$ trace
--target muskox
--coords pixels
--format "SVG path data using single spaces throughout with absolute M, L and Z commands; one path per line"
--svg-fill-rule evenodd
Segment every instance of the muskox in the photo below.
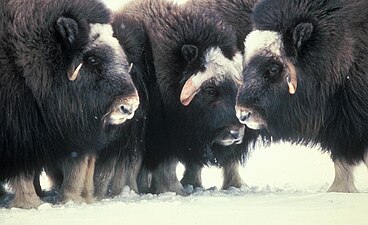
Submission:
M 132 117 L 139 101 L 136 89 L 128 72 L 129 66 L 123 51 L 117 40 L 112 37 L 111 14 L 100 1 L 82 0 L 72 1 L 68 0 L 50 1 L 41 0 L 29 1 L 1 1 L 0 14 L 0 101 L 3 109 L 0 113 L 0 181 L 10 181 L 16 195 L 10 206 L 26 208 L 36 207 L 42 202 L 36 195 L 33 185 L 33 175 L 43 168 L 61 167 L 63 178 L 60 195 L 61 201 L 74 200 L 83 197 L 83 193 L 90 189 L 91 179 L 86 177 L 93 172 L 93 153 L 102 148 L 113 138 L 117 125 Z
M 142 168 L 138 179 L 139 191 L 157 193 L 171 191 L 184 195 L 188 194 L 176 177 L 176 166 L 179 161 L 200 167 L 210 162 L 219 162 L 214 156 L 214 151 L 225 151 L 231 145 L 242 143 L 241 153 L 239 149 L 225 153 L 223 158 L 234 158 L 232 154 L 240 155 L 247 152 L 249 141 L 257 138 L 256 132 L 249 132 L 237 119 L 235 115 L 235 102 L 242 65 L 242 54 L 237 50 L 235 31 L 222 20 L 220 16 L 208 11 L 185 6 L 179 6 L 170 2 L 149 0 L 128 4 L 115 16 L 114 27 L 124 32 L 126 19 L 138 21 L 142 25 L 147 37 L 145 44 L 146 49 L 144 58 L 148 71 L 145 78 L 148 97 L 148 104 L 146 119 Z M 226 166 L 228 179 L 238 186 L 241 182 L 238 173 L 232 174 L 238 164 L 238 156 L 236 162 L 225 160 L 230 165 Z M 195 174 L 186 174 L 188 182 L 201 186 L 200 178 Z M 219 150 L 225 145 L 225 149 Z
M 148 109 L 148 100 L 147 85 L 151 83 L 149 74 L 154 71 L 152 62 L 147 61 L 150 54 L 150 45 L 147 38 L 142 24 L 125 14 L 117 14 L 112 25 L 114 32 L 114 36 L 118 39 L 126 54 L 127 59 L 131 66 L 130 73 L 134 83 L 137 88 L 140 100 L 140 104 L 132 120 L 128 121 L 123 125 L 121 125 L 116 133 L 117 138 L 98 154 L 96 164 L 94 175 L 94 194 L 97 199 L 101 199 L 107 196 L 113 197 L 119 194 L 124 186 L 128 186 L 134 191 L 138 193 L 137 178 L 142 162 L 142 157 L 145 147 L 145 137 L 146 117 Z
M 253 21 L 254 31 L 248 35 L 245 44 L 243 84 L 238 93 L 237 102 L 237 115 L 240 121 L 253 129 L 267 129 L 275 140 L 283 140 L 306 144 L 318 144 L 322 150 L 330 152 L 335 165 L 335 179 L 329 191 L 346 192 L 356 192 L 353 177 L 353 166 L 363 160 L 368 165 L 367 151 L 368 143 L 368 76 L 368 37 L 368 2 L 364 0 L 347 1 L 343 0 L 318 1 L 308 0 L 265 0 L 257 3 L 253 11 Z
M 244 42 L 246 37 L 252 30 L 251 16 L 252 8 L 257 0 L 193 0 L 187 2 L 188 7 L 199 7 L 199 10 L 211 11 L 222 19 L 224 24 L 233 27 L 236 37 L 236 44 L 238 49 L 242 54 L 244 51 Z M 228 143 L 215 141 L 215 143 L 211 146 L 212 152 L 211 157 L 208 157 L 208 162 L 206 163 L 223 167 L 224 180 L 222 188 L 227 189 L 230 187 L 239 187 L 244 184 L 241 179 L 238 170 L 239 162 L 243 162 L 247 155 L 249 142 L 249 136 L 244 140 L 243 144 L 238 143 L 234 144 L 231 140 L 231 132 L 225 130 L 224 135 L 230 136 Z M 186 167 L 183 179 L 180 181 L 184 186 L 189 185 L 196 187 L 201 186 L 201 171 L 203 164 L 198 164 L 198 163 L 191 165 L 191 160 L 192 156 L 188 154 L 188 158 L 184 160 Z M 251 133 L 248 128 L 246 132 Z M 257 136 L 253 136 L 251 139 L 255 138 Z M 267 138 L 265 135 L 263 138 Z

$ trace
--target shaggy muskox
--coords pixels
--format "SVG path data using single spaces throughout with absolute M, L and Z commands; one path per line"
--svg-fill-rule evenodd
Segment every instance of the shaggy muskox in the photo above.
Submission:
M 142 168 L 139 178 L 139 191 L 143 192 L 147 191 L 157 193 L 172 191 L 183 195 L 187 194 L 176 175 L 176 166 L 178 161 L 201 167 L 210 161 L 216 162 L 213 152 L 223 146 L 227 147 L 231 145 L 243 143 L 240 154 L 247 151 L 248 141 L 256 138 L 255 132 L 244 132 L 245 127 L 239 122 L 234 114 L 236 94 L 241 70 L 242 56 L 237 49 L 235 33 L 233 29 L 220 19 L 221 17 L 206 11 L 189 7 L 179 6 L 170 2 L 148 0 L 129 4 L 117 15 L 113 26 L 119 29 L 126 29 L 125 22 L 126 18 L 140 22 L 144 28 L 147 38 L 144 46 L 149 46 L 144 58 L 149 69 L 146 86 L 149 101 L 146 119 L 145 149 Z M 228 178 L 225 180 L 234 181 L 234 185 L 240 185 L 240 177 L 232 172 L 239 163 L 228 162 L 230 166 L 226 166 Z M 186 174 L 190 183 L 201 183 L 196 174 Z M 235 151 L 229 155 L 239 153 Z
M 117 40 L 112 37 L 112 28 L 108 24 L 111 20 L 110 12 L 99 1 L 83 0 L 72 1 L 68 0 L 50 1 L 41 0 L 29 1 L 10 1 L 1 1 L 0 16 L 0 101 L 3 108 L 0 113 L 0 181 L 9 180 L 15 192 L 15 197 L 10 206 L 26 208 L 36 207 L 41 203 L 35 192 L 33 185 L 33 174 L 43 168 L 54 168 L 59 165 L 62 169 L 63 181 L 61 185 L 60 199 L 65 202 L 69 199 L 77 200 L 91 189 L 91 179 L 86 175 L 93 173 L 93 158 L 89 155 L 104 147 L 114 136 L 115 126 L 132 117 L 139 103 L 137 92 L 128 72 L 129 66 L 123 51 Z
M 132 120 L 128 121 L 123 125 L 118 128 L 116 140 L 112 142 L 98 154 L 95 168 L 94 179 L 95 197 L 101 199 L 107 196 L 113 197 L 119 194 L 124 186 L 128 186 L 133 190 L 138 193 L 137 178 L 140 168 L 142 160 L 142 155 L 145 148 L 145 138 L 146 116 L 148 108 L 148 101 L 147 84 L 151 83 L 149 74 L 154 71 L 152 62 L 148 61 L 150 53 L 150 46 L 143 27 L 141 23 L 130 17 L 124 14 L 117 14 L 112 25 L 114 32 L 114 36 L 117 37 L 126 54 L 128 62 L 132 65 L 130 74 L 137 88 L 140 100 L 140 104 Z
M 252 31 L 251 12 L 256 0 L 193 0 L 187 2 L 188 7 L 199 7 L 199 10 L 211 11 L 221 18 L 224 22 L 233 27 L 236 35 L 237 48 L 243 53 L 244 49 L 244 42 L 247 35 Z M 211 147 L 213 156 L 209 157 L 207 164 L 212 164 L 223 167 L 224 179 L 222 188 L 226 189 L 230 187 L 240 187 L 243 183 L 238 172 L 238 164 L 243 161 L 248 151 L 247 145 L 249 144 L 249 140 L 245 140 L 244 144 L 232 144 L 232 142 L 225 144 L 219 144 L 215 142 Z M 192 185 L 195 187 L 201 186 L 201 171 L 203 164 L 198 164 L 191 165 L 191 155 L 187 154 L 189 158 L 185 160 L 185 171 L 184 176 L 181 182 L 184 186 L 188 185 Z M 247 130 L 248 133 L 252 131 Z
M 243 84 L 239 91 L 237 99 L 237 114 L 241 122 L 254 129 L 267 129 L 275 140 L 284 140 L 306 144 L 319 144 L 324 151 L 329 151 L 335 164 L 335 179 L 329 191 L 348 192 L 356 192 L 353 177 L 353 166 L 363 160 L 368 165 L 367 151 L 368 143 L 368 68 L 368 2 L 364 0 L 355 0 L 351 1 L 343 0 L 318 1 L 308 0 L 265 0 L 257 3 L 253 11 L 254 30 L 247 38 L 245 44 Z

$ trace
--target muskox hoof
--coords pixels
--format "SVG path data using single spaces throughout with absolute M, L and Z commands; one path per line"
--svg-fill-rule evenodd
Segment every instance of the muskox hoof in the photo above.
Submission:
M 223 190 L 227 190 L 231 188 L 237 188 L 246 187 L 250 187 L 245 183 L 244 183 L 240 176 L 238 174 L 234 174 L 232 177 L 230 174 L 230 177 L 226 177 L 224 180 L 222 188 Z
M 332 192 L 353 193 L 357 193 L 358 191 L 355 186 L 354 181 L 354 175 L 353 173 L 354 169 L 354 165 L 352 165 L 344 161 L 339 160 L 335 160 L 334 162 L 335 172 L 335 177 L 333 182 L 331 186 L 328 190 L 328 192 Z
M 337 184 L 333 183 L 330 188 L 329 188 L 327 192 L 332 192 L 349 193 L 357 193 L 359 192 L 355 186 L 353 185 L 354 186 L 349 185 L 345 185 Z
M 192 182 L 194 183 L 190 182 L 189 182 L 181 180 L 181 183 L 183 187 L 187 190 L 189 189 L 187 188 L 195 190 L 196 189 L 204 189 L 203 185 L 200 183 Z
M 176 194 L 182 196 L 189 196 L 191 193 L 186 190 L 187 189 L 182 188 L 181 189 L 176 191 Z
M 231 188 L 231 187 L 236 188 L 240 188 L 245 185 L 246 186 L 247 186 L 243 181 L 239 173 L 239 162 L 236 160 L 232 161 L 230 161 L 224 164 L 222 169 L 223 171 L 223 179 L 224 177 L 222 189 L 227 190 Z
M 152 187 L 150 192 L 155 194 L 159 194 L 169 192 L 173 192 L 177 194 L 178 195 L 183 196 L 187 196 L 191 194 L 192 193 L 188 192 L 177 180 L 177 182 L 169 184 L 164 185 L 158 184 Z
M 75 202 L 73 203 L 80 204 L 86 202 L 84 198 L 79 195 L 58 195 L 55 200 L 55 204 L 64 204 L 70 201 Z
M 201 177 L 202 167 L 193 165 L 189 165 L 191 166 L 186 166 L 186 168 L 183 177 L 180 182 L 184 188 L 189 189 L 186 187 L 191 187 L 192 189 L 203 188 L 202 181 Z
M 228 190 L 232 188 L 236 188 L 239 189 L 243 187 L 245 188 L 249 188 L 249 186 L 243 182 L 239 182 L 235 183 L 223 184 L 222 189 L 224 190 Z
M 17 208 L 30 209 L 37 208 L 43 203 L 40 198 L 36 195 L 32 195 L 24 194 L 26 195 L 19 196 L 15 196 L 15 198 L 9 203 L 9 207 L 12 208 Z

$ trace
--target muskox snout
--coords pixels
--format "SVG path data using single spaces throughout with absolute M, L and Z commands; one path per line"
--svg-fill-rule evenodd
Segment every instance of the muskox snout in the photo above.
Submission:
M 112 125 L 118 125 L 123 123 L 127 120 L 132 119 L 134 116 L 135 111 L 138 109 L 139 105 L 139 98 L 137 93 L 136 93 L 131 96 L 128 97 L 118 98 L 113 105 L 111 112 L 108 113 L 105 118 L 105 123 Z
M 135 109 L 136 109 L 134 104 L 124 104 L 120 106 L 120 110 L 121 114 L 129 116 L 131 115 L 135 115 L 134 114 Z
M 245 132 L 245 126 L 240 124 L 236 126 L 227 127 L 229 128 L 224 129 L 216 139 L 215 142 L 220 145 L 225 146 L 229 146 L 235 144 L 240 144 L 242 143 Z
M 240 106 L 236 106 L 236 115 L 240 122 L 240 123 L 244 124 L 251 129 L 258 130 L 266 127 L 266 123 L 265 122 L 261 115 L 255 110 L 251 108 Z
M 230 132 L 229 132 L 231 137 L 235 140 L 237 140 L 241 139 L 244 135 L 244 129 L 241 129 L 237 130 L 230 130 Z
M 236 113 L 239 120 L 242 124 L 245 124 L 246 120 L 248 120 L 250 117 L 252 113 L 252 111 L 245 108 L 241 108 L 237 109 Z

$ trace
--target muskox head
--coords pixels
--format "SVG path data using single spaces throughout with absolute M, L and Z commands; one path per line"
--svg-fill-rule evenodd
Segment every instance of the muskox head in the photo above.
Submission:
M 345 81 L 341 75 L 345 73 L 351 62 L 349 34 L 345 37 L 339 32 L 340 26 L 334 21 L 335 17 L 327 16 L 329 7 L 335 7 L 327 3 L 320 4 L 314 1 L 306 1 L 300 4 L 296 1 L 288 1 L 284 0 L 272 1 L 267 1 L 258 2 L 253 12 L 254 31 L 249 34 L 245 41 L 244 67 L 243 74 L 243 84 L 238 93 L 237 100 L 237 116 L 241 122 L 253 129 L 267 128 L 274 136 L 293 137 L 303 134 L 303 136 L 313 138 L 320 128 L 322 123 L 328 118 L 325 113 L 331 96 L 339 90 L 339 86 Z M 347 39 L 343 43 L 341 39 Z
M 235 113 L 234 109 L 237 90 L 240 84 L 241 77 L 240 77 L 242 66 L 242 57 L 240 53 L 236 52 L 231 56 L 226 57 L 222 50 L 218 47 L 212 47 L 201 52 L 195 45 L 182 45 L 181 52 L 187 65 L 182 73 L 184 78 L 180 91 L 180 99 L 175 100 L 181 102 L 182 106 L 177 107 L 175 114 L 180 123 L 184 123 L 182 128 L 189 129 L 188 133 L 192 133 L 197 138 L 207 143 L 216 143 L 223 146 L 242 143 L 245 130 L 245 126 L 239 123 L 233 113 Z
M 298 85 L 297 69 L 294 63 L 294 59 L 287 56 L 284 47 L 284 41 L 282 36 L 278 32 L 263 30 L 255 30 L 248 35 L 245 42 L 244 66 L 243 77 L 243 84 L 239 91 L 237 102 L 237 116 L 242 123 L 246 124 L 249 128 L 256 129 L 267 128 L 267 116 L 266 108 L 275 104 L 272 99 L 279 98 L 279 100 L 286 103 L 288 98 L 293 98 L 297 91 Z M 311 33 L 313 28 L 311 24 L 307 23 L 305 24 L 300 24 L 294 31 L 293 35 L 296 49 L 300 47 L 304 41 L 308 39 Z
M 139 104 L 139 99 L 136 90 L 129 74 L 130 68 L 125 55 L 117 39 L 113 38 L 113 34 L 112 27 L 108 24 L 91 24 L 84 26 L 71 18 L 61 17 L 57 21 L 55 25 L 59 39 L 62 44 L 63 52 L 66 58 L 66 64 L 67 68 L 65 74 L 66 85 L 73 90 L 74 94 L 80 93 L 72 104 L 76 104 L 78 100 L 81 106 L 73 106 L 81 109 L 84 106 L 90 110 L 95 111 L 91 116 L 91 120 L 98 120 L 105 125 L 109 124 L 114 125 L 120 124 L 127 120 L 132 118 Z
M 31 89 L 39 107 L 44 122 L 54 136 L 58 136 L 62 143 L 67 143 L 73 150 L 102 148 L 111 135 L 107 135 L 114 125 L 121 124 L 128 119 L 132 118 L 139 103 L 137 92 L 129 73 L 129 66 L 124 53 L 117 40 L 113 36 L 112 27 L 104 21 L 99 20 L 91 22 L 81 16 L 71 16 L 65 15 L 55 19 L 51 29 L 48 25 L 47 30 L 43 32 L 41 41 L 32 59 L 37 61 L 26 65 L 31 65 L 32 76 L 26 76 L 27 83 Z
M 237 115 L 241 122 L 254 129 L 266 128 L 274 138 L 302 142 L 321 142 L 321 137 L 332 140 L 334 136 L 333 146 L 340 132 L 351 132 L 344 123 L 354 123 L 350 112 L 360 110 L 352 110 L 356 96 L 361 96 L 359 85 L 365 82 L 359 76 L 352 80 L 352 74 L 361 74 L 362 69 L 357 69 L 363 64 L 360 58 L 365 45 L 361 38 L 355 39 L 364 28 L 358 28 L 343 21 L 352 21 L 346 18 L 352 16 L 350 9 L 362 7 L 344 2 L 324 1 L 269 0 L 258 2 L 253 10 L 254 31 L 246 38 L 244 59 L 243 84 L 239 91 L 237 99 Z M 364 102 L 363 98 L 358 97 L 358 102 Z M 349 94 L 349 88 L 353 89 L 353 94 Z

